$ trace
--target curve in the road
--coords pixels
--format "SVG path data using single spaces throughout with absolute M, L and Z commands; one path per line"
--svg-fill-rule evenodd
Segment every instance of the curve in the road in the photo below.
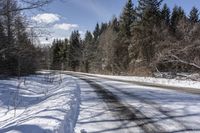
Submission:
M 135 108 L 131 108 L 131 109 L 127 106 L 120 102 L 120 101 L 113 93 L 106 89 L 102 86 L 94 81 L 93 80 L 78 76 L 78 78 L 79 78 L 85 81 L 94 89 L 95 89 L 96 93 L 101 97 L 102 97 L 107 106 L 110 111 L 114 116 L 114 117 L 118 117 L 122 122 L 122 127 L 121 127 L 122 129 L 125 124 L 126 126 L 126 122 L 132 122 L 136 123 L 138 127 L 139 127 L 146 133 L 157 133 L 163 131 L 156 125 L 152 124 L 152 120 L 151 119 L 147 117 L 138 110 Z

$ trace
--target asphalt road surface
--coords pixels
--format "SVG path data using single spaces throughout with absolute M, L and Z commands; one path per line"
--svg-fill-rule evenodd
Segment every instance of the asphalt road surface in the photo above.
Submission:
M 200 110 L 196 110 L 196 112 L 187 111 L 191 108 L 195 106 L 198 108 L 200 105 L 199 103 L 200 97 L 198 93 L 196 95 L 187 93 L 187 91 L 183 93 L 165 89 L 153 89 L 139 85 L 139 86 L 132 83 L 127 83 L 120 81 L 115 81 L 107 79 L 99 78 L 89 76 L 74 74 L 72 76 L 76 77 L 81 89 L 81 99 L 80 112 L 76 127 L 74 132 L 81 133 L 125 133 L 175 133 L 200 133 L 200 126 L 199 128 L 200 121 Z

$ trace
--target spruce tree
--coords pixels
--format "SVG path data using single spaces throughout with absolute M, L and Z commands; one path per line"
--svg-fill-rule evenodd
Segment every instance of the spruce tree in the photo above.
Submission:
M 4 73 L 3 72 L 5 68 L 5 57 L 6 43 L 6 38 L 4 30 L 3 25 L 0 20 L 0 73 Z
M 192 23 L 195 23 L 199 22 L 199 10 L 195 7 L 194 6 L 190 12 L 189 19 Z
M 118 56 L 119 54 L 118 60 L 120 60 L 122 65 L 120 65 L 122 70 L 125 71 L 127 71 L 129 62 L 129 59 L 128 48 L 131 42 L 131 25 L 135 22 L 136 18 L 136 15 L 135 10 L 133 6 L 132 0 L 128 0 L 124 8 L 119 20 L 119 32 L 118 37 L 120 41 L 117 47 L 117 51 L 119 51 Z M 113 21 L 117 23 L 117 20 Z M 116 26 L 115 30 L 117 28 Z
M 105 31 L 107 27 L 107 23 L 101 23 L 100 32 L 99 33 L 100 35 Z
M 138 6 L 137 10 L 140 20 L 141 18 L 142 23 L 148 24 L 150 25 L 154 24 L 158 24 L 160 16 L 160 6 L 163 0 L 138 0 Z
M 57 39 L 53 41 L 52 46 L 52 51 L 53 55 L 52 62 L 52 69 L 57 69 L 61 70 L 65 69 L 65 66 L 69 65 L 67 64 L 68 60 L 67 57 L 68 59 L 68 39 L 63 40 Z
M 97 22 L 95 29 L 93 33 L 94 39 L 96 42 L 98 38 L 99 38 L 100 34 L 100 27 L 98 23 Z
M 68 65 L 69 59 L 69 40 L 66 38 L 63 43 L 64 43 L 64 47 L 63 45 L 64 49 L 63 55 L 64 57 L 64 62 L 65 68 L 68 68 L 69 66 L 68 67 L 69 63 Z
M 141 60 L 144 64 L 148 64 L 149 65 L 153 58 L 155 53 L 154 49 L 157 39 L 154 35 L 154 30 L 155 28 L 160 26 L 161 19 L 160 14 L 160 7 L 162 0 L 141 0 L 137 1 L 139 2 L 137 9 L 138 16 L 138 20 L 136 24 L 132 26 L 133 37 L 132 41 L 134 45 L 131 45 L 129 49 L 130 55 L 132 59 L 132 63 L 134 59 L 136 63 L 138 62 L 135 60 Z
M 59 40 L 57 39 L 58 40 L 54 40 L 52 46 L 53 57 L 52 58 L 52 65 L 51 63 L 52 69 L 59 69 L 60 63 L 60 59 L 59 50 L 60 52 Z
M 175 6 L 173 9 L 171 19 L 171 25 L 173 32 L 175 32 L 177 27 L 178 22 L 185 17 L 185 13 L 183 9 L 180 7 Z
M 2 49 L 5 49 L 5 44 L 6 46 L 5 42 L 6 44 L 6 37 L 3 25 L 1 21 L 0 22 L 0 54 L 1 56 L 4 50 Z
M 73 71 L 74 71 L 78 70 L 80 66 L 82 53 L 81 48 L 81 40 L 80 36 L 79 31 L 73 31 L 70 37 L 69 53 L 69 65 Z
M 123 10 L 122 15 L 121 14 L 119 22 L 120 24 L 120 32 L 122 35 L 120 36 L 123 36 L 127 38 L 128 39 L 130 39 L 131 33 L 131 26 L 136 19 L 136 13 L 133 6 L 132 0 L 128 0 L 128 1 L 125 6 Z
M 117 18 L 118 17 L 113 17 L 113 18 L 109 25 L 111 25 L 112 26 L 114 31 L 119 32 L 119 22 Z
M 84 63 L 84 66 L 85 72 L 89 72 L 91 67 L 92 67 L 91 64 L 94 60 L 95 55 L 94 50 L 93 37 L 91 33 L 92 32 L 87 31 L 85 35 L 85 38 L 83 43 L 84 45 L 84 52 L 83 50 L 84 54 L 84 61 L 83 59 Z
M 168 6 L 166 5 L 168 4 L 164 4 L 164 5 L 161 11 L 161 16 L 162 20 L 164 20 L 165 23 L 168 27 L 170 24 L 170 10 Z
M 35 71 L 37 66 L 36 61 L 35 54 L 36 50 L 29 37 L 28 37 L 29 35 L 26 30 L 26 26 L 24 22 L 23 17 L 19 16 L 18 16 L 15 21 L 15 28 L 14 28 L 16 44 L 15 52 L 17 59 L 17 68 L 15 65 L 16 69 L 16 74 L 18 74 L 18 76 L 22 76 L 20 75 L 31 73 Z

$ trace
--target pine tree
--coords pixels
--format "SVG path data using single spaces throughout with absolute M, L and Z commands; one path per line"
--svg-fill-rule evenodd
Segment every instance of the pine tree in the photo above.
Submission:
M 120 24 L 120 32 L 122 35 L 120 36 L 123 36 L 127 38 L 128 39 L 130 38 L 131 34 L 131 26 L 136 19 L 136 14 L 134 9 L 133 6 L 132 0 L 128 0 L 128 1 L 125 6 L 123 10 L 122 15 L 121 14 L 119 22 Z
M 128 0 L 124 8 L 119 20 L 119 32 L 118 37 L 120 41 L 118 44 L 117 48 L 119 52 L 118 55 L 118 60 L 120 60 L 122 65 L 120 65 L 122 70 L 125 71 L 129 70 L 128 69 L 129 59 L 128 48 L 131 42 L 131 26 L 136 20 L 136 14 L 135 10 L 133 6 L 132 0 Z M 112 22 L 116 23 L 112 26 L 117 26 L 113 29 L 117 30 L 118 24 L 117 19 L 113 19 L 115 20 Z
M 15 55 L 17 58 L 17 72 L 18 76 L 22 76 L 20 75 L 31 73 L 35 71 L 36 69 L 36 61 L 35 54 L 36 50 L 29 38 L 28 36 L 29 36 L 27 32 L 26 31 L 26 26 L 23 18 L 24 17 L 18 16 L 15 21 L 15 25 L 16 41 L 16 55 Z
M 178 22 L 185 17 L 185 13 L 183 9 L 180 7 L 175 6 L 173 9 L 171 19 L 171 25 L 173 32 L 175 32 L 177 27 Z
M 119 22 L 117 18 L 118 17 L 113 17 L 113 18 L 109 25 L 111 25 L 112 26 L 114 31 L 119 32 Z
M 4 73 L 3 72 L 5 68 L 5 57 L 6 43 L 6 36 L 4 30 L 3 25 L 0 20 L 0 73 Z
M 192 23 L 195 23 L 199 22 L 199 10 L 195 7 L 194 6 L 190 12 L 189 19 Z
M 139 16 L 138 20 L 136 24 L 132 26 L 133 37 L 132 41 L 133 43 L 134 44 L 129 47 L 129 53 L 132 59 L 132 62 L 139 62 L 136 60 L 139 60 L 143 62 L 143 64 L 147 64 L 149 65 L 153 58 L 155 53 L 155 46 L 157 39 L 154 35 L 154 29 L 157 27 L 159 27 L 161 21 L 160 12 L 160 7 L 162 0 L 140 0 L 138 1 L 139 3 L 137 8 L 137 12 Z
M 53 41 L 52 46 L 53 59 L 52 60 L 52 69 L 55 69 L 64 70 L 68 64 L 67 65 L 68 59 L 68 39 L 63 40 L 57 39 Z
M 100 27 L 98 23 L 97 22 L 95 29 L 93 33 L 94 39 L 96 42 L 98 38 L 99 38 L 100 34 Z
M 83 49 L 84 57 L 83 55 L 84 66 L 85 72 L 89 72 L 91 67 L 92 67 L 91 64 L 92 63 L 94 62 L 94 60 L 95 55 L 94 50 L 93 37 L 91 33 L 92 32 L 87 31 L 85 35 L 85 38 L 83 42 L 84 46 L 84 51 Z
M 171 25 L 170 24 L 170 10 L 168 6 L 166 5 L 168 4 L 164 4 L 164 5 L 161 11 L 161 17 L 164 21 L 167 26 Z
M 82 54 L 81 40 L 80 36 L 79 31 L 73 31 L 70 38 L 69 53 L 69 65 L 73 71 L 75 71 L 79 69 L 80 69 L 80 67 L 82 56 L 81 58 Z
M 151 25 L 154 24 L 158 24 L 160 15 L 160 6 L 163 0 L 139 0 L 138 3 L 139 3 L 138 6 L 137 10 L 140 20 L 141 18 L 142 23 L 145 23 L 147 26 L 147 24 Z
M 100 32 L 99 33 L 100 35 L 105 31 L 107 27 L 107 23 L 101 23 Z
M 63 42 L 63 53 L 64 63 L 63 61 L 64 65 L 64 69 L 65 69 L 69 68 L 68 64 L 69 65 L 68 61 L 69 63 L 69 40 L 66 38 Z
M 5 48 L 5 47 L 6 43 L 5 45 L 6 41 L 6 37 L 3 25 L 1 21 L 0 22 L 0 54 L 1 56 Z
M 53 60 L 52 58 L 52 64 L 51 65 L 52 69 L 59 69 L 60 63 L 60 53 L 59 55 L 60 49 L 60 45 L 59 47 L 60 43 L 59 45 L 59 40 L 54 40 L 52 45 L 53 57 L 52 56 Z

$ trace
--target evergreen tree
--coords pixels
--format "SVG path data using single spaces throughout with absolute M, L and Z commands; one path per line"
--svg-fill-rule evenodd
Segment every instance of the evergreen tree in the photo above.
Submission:
M 82 56 L 81 41 L 79 31 L 73 31 L 70 38 L 69 53 L 69 65 L 73 71 L 75 71 L 79 69 L 81 61 L 82 58 L 80 57 Z
M 190 12 L 189 19 L 192 23 L 195 23 L 199 22 L 199 10 L 195 7 L 194 6 Z
M 18 75 L 19 76 L 24 75 L 22 74 L 33 73 L 36 69 L 37 65 L 35 55 L 36 50 L 34 46 L 30 40 L 28 36 L 29 36 L 27 32 L 26 31 L 26 26 L 24 20 L 23 22 L 23 17 L 19 16 L 18 16 L 15 21 L 15 25 L 16 41 L 15 55 L 17 58 L 17 63 L 16 72 Z
M 149 22 L 149 25 L 153 26 L 151 25 L 154 24 L 158 24 L 160 17 L 160 6 L 163 0 L 139 0 L 138 3 L 139 3 L 138 6 L 137 10 L 138 12 L 139 17 L 142 23 L 145 23 L 147 25 Z
M 119 22 L 117 18 L 118 17 L 113 17 L 113 18 L 109 25 L 112 25 L 114 31 L 119 32 Z
M 185 17 L 185 13 L 183 9 L 180 7 L 175 6 L 173 9 L 171 19 L 171 25 L 173 32 L 175 32 L 177 27 L 178 22 Z
M 129 53 L 132 59 L 133 66 L 138 64 L 134 64 L 133 62 L 137 63 L 138 61 L 136 60 L 139 60 L 143 62 L 143 64 L 148 65 L 149 65 L 153 58 L 155 53 L 155 46 L 157 39 L 154 34 L 154 30 L 155 28 L 160 26 L 161 19 L 160 14 L 160 7 L 162 0 L 140 0 L 138 1 L 139 3 L 137 9 L 137 10 L 139 17 L 139 18 L 136 24 L 132 26 L 133 37 L 132 41 L 134 45 L 131 45 L 129 48 Z
M 99 38 L 100 34 L 100 27 L 98 23 L 97 22 L 95 29 L 93 33 L 94 39 L 96 42 L 98 38 Z
M 6 43 L 6 36 L 4 30 L 3 25 L 0 20 L 0 73 L 4 73 L 2 72 L 5 71 L 5 57 Z
M 168 4 L 164 4 L 164 5 L 161 11 L 161 17 L 164 21 L 167 26 L 171 25 L 170 24 L 170 10 L 168 6 L 166 5 Z
M 122 35 L 120 36 L 123 36 L 127 38 L 128 39 L 130 38 L 131 34 L 131 26 L 136 19 L 135 9 L 134 11 L 132 0 L 128 0 L 128 1 L 125 6 L 123 10 L 122 15 L 120 17 L 120 22 L 119 20 L 120 24 L 120 32 Z
M 53 56 L 52 63 L 51 67 L 52 65 L 52 69 L 55 69 L 64 70 L 68 64 L 67 65 L 68 59 L 68 39 L 62 40 L 56 39 L 58 40 L 54 40 L 52 44 L 52 50 Z
M 92 67 L 91 65 L 94 61 L 95 55 L 94 50 L 93 37 L 91 33 L 92 32 L 87 31 L 85 35 L 85 38 L 83 42 L 84 46 L 84 52 L 83 50 L 84 54 L 83 60 L 84 62 L 84 66 L 85 72 L 89 72 L 91 67 Z
M 3 25 L 1 21 L 0 22 L 0 54 L 1 56 L 5 48 L 5 47 L 6 43 L 5 45 L 6 41 L 6 37 Z
M 124 8 L 119 20 L 119 32 L 118 37 L 120 41 L 117 47 L 118 47 L 119 53 L 118 60 L 120 60 L 122 65 L 120 65 L 122 70 L 125 71 L 127 71 L 129 62 L 129 59 L 128 48 L 131 42 L 131 26 L 136 20 L 136 14 L 135 10 L 133 6 L 132 0 L 128 0 Z M 117 23 L 117 19 L 114 19 L 114 21 L 112 21 L 116 23 L 114 26 L 118 26 L 116 25 Z
M 54 40 L 52 46 L 52 50 L 53 54 L 51 67 L 53 68 L 51 69 L 60 69 L 60 62 L 61 58 L 60 53 L 60 49 L 61 45 L 60 47 L 60 42 L 57 38 L 57 40 Z
M 106 29 L 107 27 L 107 23 L 102 23 L 101 25 L 99 34 L 101 35 Z
M 64 65 L 64 69 L 69 68 L 68 64 L 69 65 L 68 61 L 69 63 L 69 40 L 67 38 L 62 42 L 64 43 L 63 46 L 63 53 L 62 51 L 63 56 L 62 54 L 63 58 L 64 62 L 63 60 Z

